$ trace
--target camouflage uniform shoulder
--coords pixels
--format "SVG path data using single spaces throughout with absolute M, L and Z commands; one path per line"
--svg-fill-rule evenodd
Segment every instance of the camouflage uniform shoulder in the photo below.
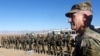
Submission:
M 81 48 L 83 48 L 82 53 L 80 53 L 84 56 L 100 56 L 100 52 L 99 54 L 100 50 L 100 34 L 95 31 L 95 30 L 90 28 L 86 28 L 84 33 L 82 37 Z
M 86 30 L 85 28 L 84 37 L 87 37 L 98 40 L 100 41 L 100 34 L 99 33 L 94 30 L 96 29 L 87 28 Z

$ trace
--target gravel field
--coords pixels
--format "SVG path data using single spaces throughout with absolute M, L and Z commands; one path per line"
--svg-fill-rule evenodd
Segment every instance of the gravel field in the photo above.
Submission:
M 44 54 L 40 54 L 36 53 L 33 51 L 25 51 L 21 50 L 11 49 L 0 48 L 0 56 L 52 56 L 50 55 Z

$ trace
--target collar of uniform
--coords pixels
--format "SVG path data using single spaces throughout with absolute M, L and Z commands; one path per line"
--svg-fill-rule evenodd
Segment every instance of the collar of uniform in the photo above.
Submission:
M 77 34 L 80 36 L 84 34 L 84 33 L 90 29 L 91 29 L 95 31 L 95 29 L 93 25 L 89 25 L 91 26 L 86 26 L 88 27 L 84 28 L 85 29 L 81 31 L 81 33 Z

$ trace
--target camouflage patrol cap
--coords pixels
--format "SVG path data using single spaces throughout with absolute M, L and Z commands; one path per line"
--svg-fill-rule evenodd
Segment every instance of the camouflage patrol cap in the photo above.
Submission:
M 67 12 L 65 15 L 65 16 L 70 17 L 71 14 L 81 11 L 92 11 L 92 7 L 90 3 L 91 2 L 81 2 L 83 3 L 76 4 L 72 6 L 71 11 Z

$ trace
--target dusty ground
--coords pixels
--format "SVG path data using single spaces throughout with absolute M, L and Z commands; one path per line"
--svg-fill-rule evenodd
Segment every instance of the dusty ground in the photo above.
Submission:
M 25 51 L 21 50 L 11 49 L 0 48 L 0 56 L 49 56 L 51 55 L 44 54 L 40 54 L 36 53 L 33 51 Z

